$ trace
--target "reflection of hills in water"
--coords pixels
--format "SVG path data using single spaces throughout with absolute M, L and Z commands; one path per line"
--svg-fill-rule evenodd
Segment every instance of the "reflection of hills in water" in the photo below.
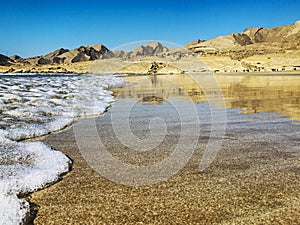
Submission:
M 300 76 L 278 76 L 247 76 L 217 77 L 218 81 L 221 85 L 223 94 L 226 100 L 226 106 L 229 108 L 239 108 L 243 110 L 247 113 L 272 112 L 288 115 L 291 120 L 300 120 Z
M 225 76 L 219 75 L 215 77 L 222 90 L 225 101 L 228 108 L 239 108 L 243 110 L 247 113 L 274 112 L 288 115 L 291 120 L 300 120 L 300 76 L 290 76 L 286 75 L 282 76 L 277 75 L 267 76 Z M 205 76 L 201 75 L 197 77 L 198 83 L 193 80 L 189 75 L 152 75 L 150 76 L 129 76 L 124 79 L 137 84 L 120 90 L 116 90 L 118 98 L 136 98 L 140 101 L 152 103 L 162 103 L 164 99 L 189 96 L 192 101 L 197 102 L 202 102 L 207 100 L 205 94 L 212 95 L 218 91 L 217 88 L 206 89 L 205 93 L 198 84 L 205 84 Z
M 203 92 L 195 82 L 188 76 L 184 75 L 151 75 L 147 76 L 133 76 L 125 77 L 126 80 L 130 82 L 137 84 L 120 90 L 121 89 L 115 90 L 118 98 L 136 98 L 141 101 L 148 102 L 162 102 L 164 99 L 180 97 L 190 97 L 190 100 L 196 102 L 205 101 L 205 96 Z

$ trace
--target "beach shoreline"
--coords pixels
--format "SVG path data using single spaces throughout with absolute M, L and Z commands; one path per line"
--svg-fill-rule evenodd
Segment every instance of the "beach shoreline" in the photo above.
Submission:
M 198 172 L 198 164 L 209 136 L 208 130 L 203 133 L 198 146 L 192 158 L 184 168 L 172 178 L 154 185 L 130 187 L 110 181 L 104 178 L 91 168 L 83 157 L 76 144 L 76 140 L 72 129 L 45 137 L 44 142 L 60 150 L 74 160 L 73 170 L 64 177 L 62 181 L 32 194 L 29 200 L 40 206 L 34 224 L 77 224 L 81 223 L 92 224 L 106 223 L 115 224 L 147 224 L 154 223 L 158 224 L 207 223 L 221 224 L 240 223 L 258 223 L 271 224 L 275 221 L 286 223 L 299 223 L 300 211 L 297 207 L 299 199 L 296 189 L 300 186 L 298 168 L 297 140 L 293 140 L 293 135 L 282 140 L 282 134 L 292 130 L 297 131 L 299 127 L 291 124 L 287 119 L 283 121 L 274 119 L 280 131 L 276 137 L 267 136 L 272 134 L 272 125 L 266 127 L 263 115 L 256 124 L 241 126 L 230 120 L 222 148 L 218 156 L 212 165 L 203 172 Z M 111 109 L 103 116 L 95 119 L 99 134 L 113 154 L 122 158 L 123 147 L 110 132 L 111 128 L 110 117 Z M 175 143 L 171 138 L 161 150 L 166 150 Z M 239 112 L 235 110 L 229 112 L 234 117 L 240 118 Z M 257 138 L 257 130 L 264 132 L 264 136 Z M 162 157 L 157 151 L 152 157 Z M 150 105 L 143 105 L 139 107 L 153 107 Z M 143 118 L 143 114 L 139 113 L 137 115 Z M 296 150 L 289 152 L 288 148 Z M 170 108 L 165 111 L 171 113 Z
M 158 75 L 178 75 L 181 73 L 173 73 L 171 72 L 150 74 L 140 73 L 142 72 L 138 71 L 135 73 L 131 73 L 123 72 L 125 73 L 113 72 L 109 72 L 95 73 L 95 74 L 87 72 L 77 73 L 79 72 L 71 73 L 56 73 L 58 72 L 52 73 L 17 73 L 3 72 L 2 74 L 0 69 L 0 75 L 5 76 L 27 76 L 25 75 L 32 76 L 36 75 L 53 76 L 62 76 L 60 75 L 67 76 L 67 75 L 74 76 L 86 75 L 103 76 L 111 74 L 112 74 L 118 77 L 129 76 L 137 76 Z M 293 75 L 297 76 L 300 75 L 300 71 L 292 71 L 272 72 L 268 71 L 262 72 L 225 72 L 203 71 L 199 71 L 195 72 L 191 71 L 190 71 L 182 73 L 182 75 L 185 75 L 189 74 L 194 75 L 203 75 L 212 74 L 218 76 L 218 75 L 231 76 L 252 76 L 250 75 L 259 76 L 276 76 L 286 75 L 288 76 Z

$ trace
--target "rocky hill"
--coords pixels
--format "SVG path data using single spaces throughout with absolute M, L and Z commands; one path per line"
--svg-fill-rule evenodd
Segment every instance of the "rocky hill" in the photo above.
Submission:
M 115 50 L 111 51 L 105 46 L 101 44 L 97 44 L 92 46 L 81 46 L 72 50 L 61 48 L 42 56 L 38 56 L 24 59 L 19 56 L 8 57 L 0 54 L 0 60 L 1 65 L 22 64 L 38 65 L 61 64 L 81 62 L 90 61 L 101 59 L 120 58 L 132 58 L 142 56 L 154 56 L 160 53 L 166 52 L 169 50 L 159 42 L 151 42 L 144 46 L 142 45 L 130 52 L 126 52 L 122 50 Z
M 253 28 L 249 28 L 240 33 L 236 33 L 225 36 L 217 37 L 206 41 L 198 40 L 192 42 L 186 45 L 187 48 L 196 53 L 204 55 L 228 55 L 235 59 L 240 59 L 254 55 L 268 54 L 272 53 L 281 52 L 285 50 L 295 50 L 300 49 L 300 21 L 298 21 L 293 24 L 289 26 L 285 26 L 270 28 L 265 28 L 259 27 Z
M 10 58 L 4 55 L 0 54 L 0 65 L 4 66 L 7 65 L 11 65 L 13 62 L 14 61 Z
M 175 60 L 176 61 L 180 59 L 184 56 L 189 56 L 190 52 L 180 51 L 183 49 L 172 49 L 171 51 L 160 43 L 153 41 L 145 45 L 141 45 L 132 51 L 126 52 L 122 50 L 110 50 L 106 47 L 104 45 L 98 44 L 91 46 L 81 46 L 72 50 L 61 48 L 42 56 L 38 56 L 24 59 L 18 56 L 7 57 L 3 56 L 2 65 L 9 66 L 6 68 L 0 67 L 0 72 L 27 73 L 99 73 L 134 73 L 134 71 L 145 74 L 160 73 L 183 73 L 185 69 L 181 69 L 174 65 L 173 66 L 168 63 L 165 63 L 167 57 L 169 61 Z M 96 69 L 91 71 L 92 66 L 95 60 L 98 60 L 96 64 Z M 188 64 L 187 61 L 184 65 Z M 132 66 L 128 64 L 133 64 Z
M 138 47 L 134 50 L 130 52 L 128 52 L 125 56 L 130 58 L 140 56 L 152 56 L 157 55 L 161 53 L 169 51 L 168 50 L 168 48 L 167 48 L 160 43 L 154 41 L 149 43 L 145 46 L 142 45 Z
M 97 44 L 93 46 L 81 46 L 72 50 L 70 50 L 62 48 L 58 49 L 55 51 L 50 53 L 43 56 L 39 56 L 31 58 L 24 59 L 23 62 L 27 62 L 33 65 L 37 65 L 58 64 L 71 63 L 89 61 L 94 60 L 114 57 L 114 55 L 108 48 L 103 45 L 99 44 Z

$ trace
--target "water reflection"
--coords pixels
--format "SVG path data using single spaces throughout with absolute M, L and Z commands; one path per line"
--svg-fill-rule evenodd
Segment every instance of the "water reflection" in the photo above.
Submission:
M 215 77 L 222 91 L 227 108 L 238 108 L 242 110 L 246 113 L 273 112 L 287 115 L 292 120 L 300 120 L 300 76 L 278 75 L 260 76 L 233 75 L 235 76 L 223 75 L 219 75 Z M 201 102 L 206 101 L 206 95 L 212 95 L 219 90 L 213 88 L 204 90 L 200 85 L 205 84 L 205 75 L 198 75 L 197 79 L 198 83 L 188 75 L 152 75 L 148 76 L 131 76 L 123 78 L 128 81 L 136 84 L 123 89 L 120 93 L 120 89 L 115 89 L 116 98 L 136 98 L 140 101 L 152 104 L 164 104 L 164 99 L 181 97 L 188 95 L 193 102 Z

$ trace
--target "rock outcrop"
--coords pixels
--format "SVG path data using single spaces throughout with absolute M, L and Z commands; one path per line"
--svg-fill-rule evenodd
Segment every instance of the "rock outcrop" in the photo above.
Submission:
M 43 56 L 34 57 L 25 59 L 25 61 L 26 61 L 33 65 L 37 65 L 58 64 L 71 63 L 89 61 L 100 59 L 109 58 L 115 57 L 114 53 L 112 52 L 107 48 L 103 45 L 99 44 L 97 44 L 93 46 L 81 46 L 72 50 L 70 50 L 62 48 L 58 49 L 55 51 L 50 53 Z
M 127 53 L 125 51 L 121 50 L 115 50 L 111 51 L 113 55 L 112 59 L 113 57 L 118 58 L 124 58 L 125 57 Z
M 104 45 L 98 44 L 97 44 L 93 46 L 81 46 L 78 48 L 72 50 L 68 50 L 63 52 L 59 52 L 59 54 L 53 55 L 53 53 L 52 56 L 56 56 L 52 58 L 52 63 L 70 63 L 79 62 L 90 61 L 105 58 L 110 58 L 114 56 L 114 54 L 107 49 Z
M 154 56 L 164 52 L 167 52 L 168 50 L 168 48 L 167 48 L 160 43 L 154 41 L 149 43 L 145 46 L 142 45 L 137 47 L 136 49 L 126 54 L 126 56 L 130 58 L 134 57 L 143 56 Z
M 23 58 L 17 55 L 12 55 L 14 56 L 9 57 L 12 61 L 16 62 L 20 62 L 24 59 Z
M 70 51 L 67 49 L 62 48 L 55 50 L 55 51 L 48 54 L 43 57 L 48 58 L 49 58 L 49 59 L 60 56 L 60 55 L 65 54 L 63 53 Z
M 146 48 L 150 51 L 151 55 L 156 55 L 163 52 L 167 52 L 169 49 L 164 46 L 160 43 L 155 41 L 154 41 L 149 43 L 146 46 Z
M 250 44 L 257 43 L 263 42 L 263 38 L 261 34 L 258 32 L 264 28 L 259 27 L 257 28 L 249 28 L 243 31 L 242 34 L 243 35 L 244 35 L 248 36 L 252 43 Z
M 44 57 L 42 57 L 38 59 L 37 63 L 41 65 L 51 64 L 52 61 L 50 61 L 52 60 Z
M 13 62 L 14 61 L 10 58 L 4 55 L 0 54 L 0 65 L 4 66 L 11 65 Z

